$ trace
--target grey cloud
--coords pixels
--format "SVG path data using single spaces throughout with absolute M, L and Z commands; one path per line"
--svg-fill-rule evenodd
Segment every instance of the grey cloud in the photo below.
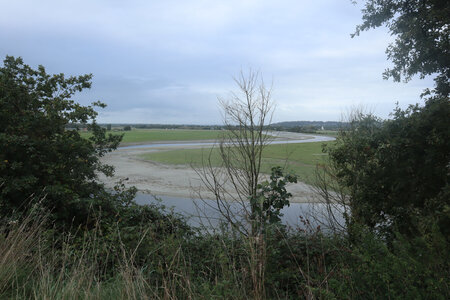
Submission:
M 397 100 L 402 106 L 419 101 L 420 90 L 432 85 L 431 80 L 420 81 L 416 80 L 406 85 L 381 80 L 381 72 L 390 65 L 386 60 L 384 50 L 390 39 L 385 30 L 374 30 L 352 40 L 350 34 L 361 20 L 359 8 L 348 1 L 242 0 L 216 1 L 106 1 L 22 1 L 7 1 L 2 6 L 2 17 L 0 21 L 0 56 L 10 55 L 23 56 L 25 62 L 34 66 L 42 63 L 49 72 L 75 74 L 94 73 L 93 88 L 75 97 L 84 104 L 101 99 L 109 105 L 99 116 L 99 121 L 116 122 L 193 123 L 199 124 L 221 122 L 217 107 L 217 96 L 224 95 L 234 87 L 232 76 L 249 66 L 262 71 L 268 82 L 273 78 L 278 110 L 275 115 L 276 120 L 337 120 L 346 106 L 361 103 L 373 106 L 386 118 Z

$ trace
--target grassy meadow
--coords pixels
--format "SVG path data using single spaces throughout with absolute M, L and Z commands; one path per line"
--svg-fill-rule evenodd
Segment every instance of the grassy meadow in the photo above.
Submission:
M 339 132 L 340 131 L 334 130 L 319 130 L 321 131 L 316 131 L 315 134 L 324 135 L 328 136 L 337 137 Z
M 311 143 L 285 144 L 270 145 L 265 148 L 263 155 L 262 172 L 269 174 L 273 166 L 280 166 L 284 167 L 286 172 L 295 173 L 301 181 L 308 183 L 312 183 L 315 169 L 317 164 L 325 164 L 327 155 L 322 152 L 323 142 L 313 142 Z M 117 134 L 124 134 L 121 145 L 144 143 L 171 141 L 217 140 L 225 132 L 220 130 L 150 129 L 134 129 L 130 131 L 108 131 L 108 133 Z M 208 148 L 186 149 L 180 149 L 154 152 L 150 153 L 142 154 L 141 158 L 166 164 L 201 166 L 203 160 L 210 155 L 214 166 L 221 166 L 221 161 L 217 149 L 210 149 L 208 145 Z M 82 136 L 89 137 L 91 133 L 87 132 L 81 132 Z M 325 134 L 333 136 L 335 132 L 330 131 Z
M 130 131 L 109 131 L 106 133 L 119 134 L 124 134 L 122 141 L 122 144 L 140 143 L 160 141 L 178 141 L 201 140 L 215 140 L 224 132 L 219 130 L 194 130 L 172 129 L 134 129 Z M 81 135 L 87 138 L 92 134 L 88 132 L 82 132 Z
M 313 182 L 314 171 L 317 164 L 322 164 L 326 163 L 326 154 L 322 153 L 322 148 L 323 142 L 314 142 L 310 143 L 284 144 L 269 145 L 263 150 L 262 172 L 268 174 L 273 166 L 283 166 L 287 172 L 294 173 L 298 176 L 301 181 L 309 183 Z M 167 164 L 186 165 L 201 166 L 203 160 L 207 159 L 210 154 L 213 166 L 221 166 L 218 148 L 202 148 L 200 149 L 182 149 L 148 153 L 141 155 L 141 158 Z

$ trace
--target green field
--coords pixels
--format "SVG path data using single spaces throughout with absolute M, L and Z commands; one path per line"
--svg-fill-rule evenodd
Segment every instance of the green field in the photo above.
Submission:
M 280 166 L 285 167 L 286 172 L 295 173 L 302 182 L 313 183 L 314 171 L 317 164 L 326 164 L 326 154 L 322 153 L 322 142 L 317 142 L 313 143 L 284 144 L 274 145 L 270 145 L 265 148 L 263 155 L 262 172 L 269 173 L 272 166 Z M 142 154 L 141 157 L 148 160 L 169 164 L 201 166 L 203 159 L 208 157 L 211 152 L 211 161 L 214 166 L 220 166 L 221 161 L 219 157 L 218 149 L 202 148 L 204 149 L 194 149 L 172 150 Z
M 171 129 L 163 130 L 165 129 L 134 129 L 130 131 L 108 131 L 108 133 L 117 134 L 124 134 L 122 144 L 133 143 L 139 143 L 159 141 L 176 141 L 199 140 L 215 140 L 224 132 L 219 130 L 193 130 Z M 82 132 L 81 135 L 85 137 L 89 137 L 91 133 L 87 132 Z
M 316 134 L 328 136 L 337 137 L 339 132 L 340 131 L 334 130 L 319 130 L 321 131 L 316 131 L 315 135 Z

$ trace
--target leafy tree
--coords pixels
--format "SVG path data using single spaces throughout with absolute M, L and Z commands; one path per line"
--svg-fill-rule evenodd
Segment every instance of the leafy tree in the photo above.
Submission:
M 450 233 L 450 191 L 449 187 L 450 175 L 449 169 L 450 155 L 450 134 L 448 117 L 450 113 L 450 105 L 448 101 L 428 101 L 424 107 L 412 106 L 405 110 L 396 109 L 392 119 L 384 122 L 370 115 L 357 114 L 353 121 L 349 130 L 341 132 L 334 147 L 328 149 L 339 182 L 348 189 L 353 221 L 390 233 L 394 229 L 410 236 L 417 234 L 426 226 L 437 225 L 444 232 Z
M 96 102 L 91 106 L 82 106 L 71 99 L 75 93 L 91 87 L 91 75 L 65 77 L 64 74 L 48 75 L 42 65 L 35 70 L 23 63 L 23 59 L 7 56 L 0 70 L 0 212 L 3 217 L 26 210 L 31 200 L 38 199 L 44 208 L 51 210 L 55 221 L 60 222 L 80 223 L 86 221 L 90 209 L 101 210 L 106 213 L 123 200 L 134 195 L 118 193 L 113 196 L 106 192 L 103 185 L 96 181 L 98 171 L 110 176 L 114 170 L 111 166 L 100 164 L 99 157 L 116 148 L 121 140 L 121 136 L 105 135 L 105 129 L 95 124 L 96 112 L 93 106 L 106 107 L 100 102 Z M 71 124 L 87 125 L 93 134 L 89 139 L 82 138 L 77 130 L 65 130 L 66 125 Z
M 269 224 L 279 224 L 283 215 L 281 211 L 284 207 L 290 205 L 289 200 L 293 195 L 286 190 L 286 183 L 297 183 L 297 176 L 289 174 L 284 175 L 281 167 L 277 166 L 272 168 L 271 171 L 270 182 L 266 180 L 258 185 L 256 194 L 250 198 L 250 203 L 254 205 L 254 209 L 256 214 L 255 218 L 257 218 L 263 232 L 264 232 L 265 226 Z
M 415 74 L 419 74 L 421 78 L 436 74 L 436 95 L 448 96 L 450 89 L 449 81 L 450 77 L 450 46 L 449 42 L 450 32 L 450 2 L 446 0 L 366 0 L 363 11 L 363 23 L 357 27 L 354 35 L 359 35 L 363 31 L 385 25 L 396 39 L 386 50 L 388 57 L 394 64 L 393 68 L 387 69 L 384 73 L 385 78 L 392 78 L 396 81 L 400 81 L 402 77 L 407 81 Z
M 403 78 L 407 81 L 416 73 L 422 78 L 436 73 L 434 95 L 428 97 L 424 106 L 412 105 L 406 110 L 396 109 L 392 115 L 393 119 L 384 122 L 369 115 L 355 114 L 349 129 L 340 133 L 336 146 L 328 149 L 340 184 L 348 189 L 352 211 L 352 220 L 389 233 L 396 230 L 409 236 L 422 232 L 436 226 L 448 236 L 450 221 L 450 193 L 449 189 L 450 163 L 450 103 L 448 98 L 450 70 L 449 42 L 450 24 L 450 2 L 438 0 L 395 0 L 391 1 L 379 0 L 366 0 L 363 12 L 363 23 L 357 27 L 355 35 L 365 30 L 385 25 L 396 38 L 395 42 L 387 48 L 387 56 L 394 62 L 394 67 L 385 71 L 384 76 L 399 81 Z M 431 95 L 431 91 L 427 90 L 423 95 Z

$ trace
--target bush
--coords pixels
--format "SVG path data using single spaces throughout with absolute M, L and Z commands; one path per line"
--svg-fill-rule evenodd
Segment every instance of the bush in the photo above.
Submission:
M 116 207 L 124 204 L 125 195 L 133 197 L 130 193 L 119 194 L 113 197 L 97 180 L 98 171 L 111 176 L 114 168 L 100 163 L 99 157 L 116 148 L 121 140 L 121 136 L 106 135 L 106 131 L 95 123 L 96 112 L 94 106 L 105 107 L 99 101 L 90 106 L 82 106 L 71 99 L 75 93 L 90 87 L 92 75 L 65 78 L 64 74 L 50 75 L 46 73 L 44 67 L 40 66 L 35 70 L 23 63 L 22 59 L 7 56 L 0 71 L 0 221 L 6 222 L 25 212 L 34 201 L 39 201 L 44 208 L 51 212 L 51 219 L 60 226 L 77 226 L 86 221 L 91 210 L 102 210 L 103 214 L 115 214 Z M 89 127 L 93 135 L 88 139 L 82 138 L 77 129 L 65 130 L 71 124 L 78 124 Z
M 351 129 L 340 132 L 335 145 L 327 149 L 339 183 L 349 191 L 349 201 L 352 211 L 352 220 L 391 235 L 396 230 L 413 238 L 420 230 L 419 226 L 424 225 L 423 218 L 429 219 L 431 223 L 436 222 L 445 236 L 450 236 L 450 216 L 448 212 L 450 205 L 449 188 L 450 174 L 448 170 L 450 158 L 450 135 L 449 126 L 450 104 L 447 98 L 436 97 L 428 100 L 424 107 L 411 106 L 405 111 L 396 108 L 392 119 L 383 122 L 369 115 L 357 114 L 351 124 Z

